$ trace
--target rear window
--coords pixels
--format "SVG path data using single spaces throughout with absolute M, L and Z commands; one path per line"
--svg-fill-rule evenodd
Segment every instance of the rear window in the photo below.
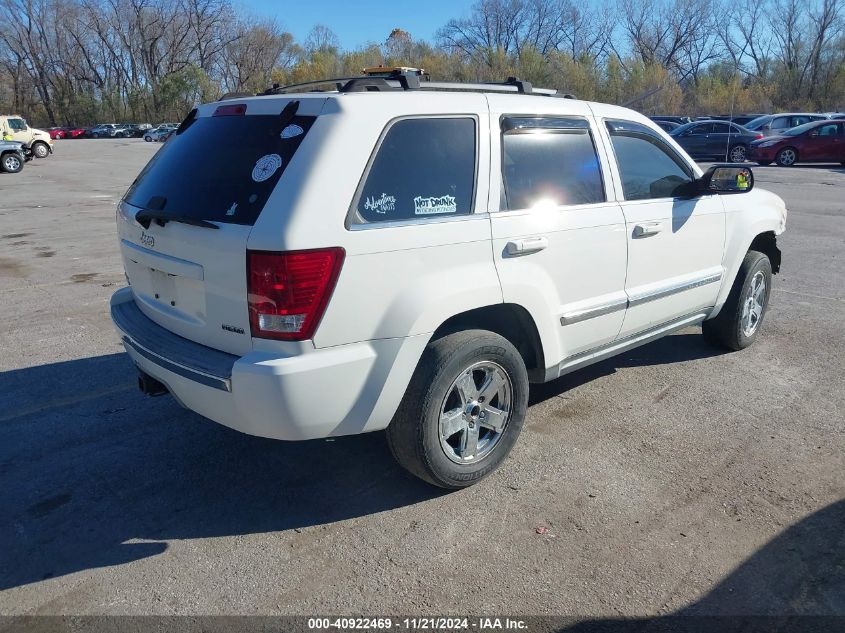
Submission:
M 366 223 L 427 218 L 431 217 L 465 215 L 472 212 L 476 165 L 476 121 L 471 118 L 421 118 L 400 120 L 391 126 L 381 142 L 353 206 L 357 223 Z
M 314 121 L 314 117 L 297 116 L 290 120 L 279 115 L 247 115 L 201 117 L 193 121 L 181 133 L 174 133 L 142 171 L 127 192 L 125 199 L 131 205 L 145 209 L 157 210 L 194 219 L 248 225 L 254 224 L 274 188 Z

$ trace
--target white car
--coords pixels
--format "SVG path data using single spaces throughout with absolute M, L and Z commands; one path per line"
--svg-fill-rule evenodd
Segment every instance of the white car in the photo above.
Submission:
M 753 173 L 743 165 L 714 167 L 705 174 L 654 122 L 626 108 L 555 96 L 515 81 L 493 85 L 429 84 L 400 79 L 361 78 L 340 85 L 341 91 L 288 94 L 281 90 L 197 107 L 140 174 L 119 205 L 117 222 L 122 256 L 130 286 L 113 294 L 111 316 L 148 394 L 170 393 L 184 406 L 228 427 L 253 435 L 284 440 L 305 440 L 385 430 L 394 456 L 409 471 L 438 487 L 461 488 L 477 481 L 499 466 L 518 438 L 526 412 L 530 382 L 541 383 L 699 322 L 708 340 L 734 350 L 749 346 L 758 336 L 781 257 L 775 240 L 785 229 L 786 209 L 780 197 L 753 187 Z

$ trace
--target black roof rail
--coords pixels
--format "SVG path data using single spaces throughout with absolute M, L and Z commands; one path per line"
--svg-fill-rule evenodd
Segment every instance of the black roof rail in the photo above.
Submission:
M 574 95 L 547 88 L 536 88 L 529 82 L 512 76 L 503 82 L 485 82 L 471 83 L 430 81 L 425 74 L 398 69 L 382 76 L 365 76 L 330 78 L 282 86 L 275 84 L 257 96 L 279 94 L 291 92 L 323 92 L 319 87 L 332 85 L 331 90 L 343 93 L 352 92 L 389 92 L 419 90 L 465 92 L 491 92 L 546 96 L 575 99 Z

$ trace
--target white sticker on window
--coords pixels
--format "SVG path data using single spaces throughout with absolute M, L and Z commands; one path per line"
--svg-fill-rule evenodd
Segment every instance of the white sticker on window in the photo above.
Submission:
M 280 135 L 280 139 L 287 139 L 296 137 L 301 135 L 305 132 L 301 126 L 294 124 L 290 124 L 283 129 Z
M 449 213 L 457 213 L 457 208 L 455 196 L 446 195 L 438 197 L 422 197 L 418 196 L 414 198 L 415 212 L 416 215 L 438 214 Z
M 282 165 L 282 158 L 277 154 L 268 154 L 258 159 L 252 172 L 252 179 L 256 182 L 263 182 L 270 178 Z
M 367 197 L 364 206 L 365 210 L 372 211 L 381 214 L 385 214 L 389 211 L 395 211 L 396 198 L 383 192 L 379 198 L 373 197 Z

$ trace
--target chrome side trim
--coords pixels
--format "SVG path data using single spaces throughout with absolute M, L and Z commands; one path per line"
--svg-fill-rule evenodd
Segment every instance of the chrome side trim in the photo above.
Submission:
M 674 294 L 721 281 L 723 274 L 721 271 L 700 278 L 678 283 L 655 290 L 635 295 L 629 297 L 628 307 L 631 307 L 659 299 Z
M 133 341 L 125 335 L 122 340 L 124 345 L 158 366 L 171 372 L 198 383 L 224 391 L 231 392 L 231 380 L 227 378 L 223 378 L 209 375 L 173 362 L 158 355 L 150 351 Z
M 565 326 L 593 318 L 609 314 L 619 310 L 627 309 L 628 303 L 628 298 L 621 298 L 610 302 L 589 308 L 574 311 L 564 314 L 560 319 L 561 325 Z
M 618 354 L 648 343 L 685 327 L 704 321 L 712 310 L 712 307 L 708 307 L 691 314 L 648 329 L 602 346 L 576 354 L 563 360 L 555 370 L 547 371 L 546 380 L 549 381 L 587 366 L 601 361 Z

